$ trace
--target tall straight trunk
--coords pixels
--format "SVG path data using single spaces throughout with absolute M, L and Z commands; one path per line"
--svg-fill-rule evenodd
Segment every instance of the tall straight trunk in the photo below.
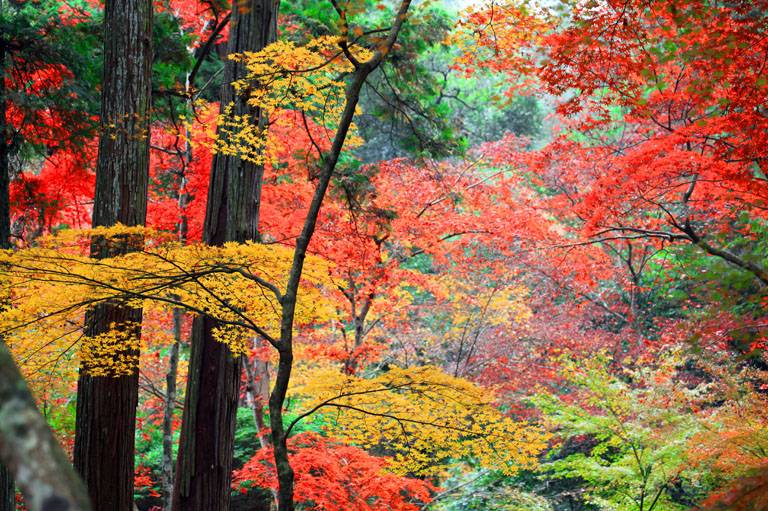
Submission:
M 173 511 L 227 511 L 229 503 L 235 424 L 241 375 L 240 357 L 233 357 L 227 346 L 217 341 L 212 334 L 217 323 L 212 318 L 203 316 L 193 320 L 188 380 L 179 446 L 173 503 Z M 203 235 L 205 243 L 217 246 L 230 241 L 258 240 L 258 218 L 263 167 L 244 162 L 240 158 L 216 155 L 212 165 Z M 228 48 L 229 54 L 260 50 L 275 39 L 278 1 L 274 0 L 233 1 Z M 235 102 L 235 115 L 249 115 L 262 123 L 259 112 L 249 108 L 243 99 L 236 96 L 230 83 L 244 75 L 243 64 L 227 60 L 221 96 L 221 107 Z
M 183 319 L 183 312 L 179 309 L 173 309 L 173 329 L 174 341 L 170 348 L 169 359 L 169 367 L 166 376 L 166 392 L 163 422 L 163 448 L 161 478 L 163 493 L 164 511 L 171 511 L 172 507 L 173 483 L 173 419 L 177 395 L 176 381 L 178 373 L 178 365 L 181 336 L 181 327 Z
M 9 146 L 10 130 L 6 123 L 6 95 L 5 82 L 6 42 L 0 34 L 0 249 L 5 248 L 10 248 L 10 210 L 9 197 L 10 175 Z M 0 0 L 0 14 L 3 7 L 2 0 Z
M 184 316 L 183 310 L 178 308 L 173 310 L 173 336 L 174 340 L 169 353 L 169 365 L 166 377 L 166 391 L 163 422 L 163 450 L 161 472 L 161 483 L 163 491 L 163 497 L 164 511 L 172 511 L 173 507 L 174 464 L 173 449 L 174 445 L 173 436 L 173 418 L 176 405 L 179 352 L 182 338 L 182 327 Z M 188 217 L 186 211 L 189 197 L 186 189 L 187 179 L 187 171 L 192 159 L 191 132 L 186 128 L 184 152 L 179 155 L 180 161 L 180 167 L 178 179 L 178 204 L 180 212 L 177 225 L 178 240 L 182 245 L 187 242 L 188 230 Z M 186 74 L 185 91 L 188 96 L 187 106 L 191 108 L 191 90 L 190 75 Z
M 15 500 L 15 483 L 12 475 L 9 469 L 4 465 L 0 465 L 0 511 L 15 511 L 16 507 Z
M 93 226 L 109 226 L 119 223 L 131 226 L 144 225 L 146 217 L 149 152 L 149 113 L 151 97 L 152 29 L 152 0 L 106 0 L 104 17 L 104 63 L 101 108 L 101 131 L 96 172 L 96 186 L 93 211 Z M 132 511 L 134 466 L 135 419 L 138 396 L 138 371 L 122 376 L 90 376 L 88 364 L 82 364 L 78 382 L 74 466 L 84 478 L 95 511 Z M 95 306 L 86 316 L 86 336 L 94 336 L 110 330 L 113 326 L 130 331 L 133 338 L 140 335 L 141 311 L 112 303 Z M 142 246 L 141 239 L 109 240 L 94 237 L 91 246 L 91 256 L 98 258 L 113 256 Z M 114 355 L 138 355 L 126 346 Z
M 6 41 L 0 37 L 0 249 L 6 249 L 11 247 L 10 240 L 10 209 L 9 200 L 10 172 L 8 138 L 8 132 L 6 124 L 6 96 L 5 85 Z M 12 475 L 5 465 L 0 464 L 0 511 L 15 511 L 15 486 Z M 0 0 L 0 14 L 2 14 L 3 7 L 2 0 Z M 2 297 L 0 303 L 0 307 L 4 306 Z

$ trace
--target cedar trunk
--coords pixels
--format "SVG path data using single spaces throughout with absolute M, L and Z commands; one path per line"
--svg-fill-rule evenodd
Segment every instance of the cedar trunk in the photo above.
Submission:
M 241 377 L 240 357 L 233 357 L 227 346 L 217 341 L 212 334 L 217 323 L 212 318 L 202 316 L 193 320 L 188 380 L 179 446 L 173 504 L 174 511 L 227 511 L 229 502 L 236 415 Z M 229 241 L 241 242 L 258 239 L 259 205 L 263 168 L 234 157 L 215 155 L 212 166 L 203 236 L 206 243 L 217 246 Z M 247 51 L 258 51 L 276 38 L 277 1 L 273 0 L 252 0 L 233 3 L 228 49 L 229 54 Z M 248 107 L 242 99 L 236 97 L 231 82 L 243 76 L 244 69 L 241 63 L 226 61 L 221 97 L 222 108 L 234 102 L 234 115 L 250 115 L 254 122 L 265 125 L 260 113 Z
M 16 511 L 15 496 L 15 483 L 12 475 L 5 465 L 0 465 L 0 511 Z
M 104 64 L 101 107 L 101 129 L 96 174 L 96 185 L 93 213 L 93 226 L 109 226 L 119 223 L 131 226 L 144 225 L 146 216 L 149 151 L 149 112 L 151 96 L 152 30 L 152 0 L 106 0 L 104 17 Z M 95 377 L 88 375 L 88 366 L 82 365 L 78 382 L 74 466 L 83 477 L 95 511 L 132 511 L 134 460 L 135 419 L 138 393 L 138 375 L 136 371 L 129 375 L 116 377 Z M 92 336 L 109 330 L 112 324 L 132 330 L 135 337 L 140 333 L 141 311 L 112 303 L 98 305 L 86 315 L 86 335 Z M 103 239 L 93 239 L 90 255 L 99 258 L 116 255 L 141 245 L 142 240 L 128 239 L 116 244 Z
M 9 195 L 10 175 L 8 137 L 6 122 L 5 64 L 6 60 L 5 41 L 0 38 L 0 249 L 10 248 L 10 220 Z M 15 511 L 15 485 L 11 473 L 5 466 L 0 464 L 0 511 Z M 3 6 L 0 2 L 0 11 Z
M 6 124 L 6 104 L 5 73 L 6 51 L 5 42 L 0 36 L 0 249 L 6 248 L 10 248 L 10 211 L 9 196 L 10 174 L 9 150 L 10 136 L 9 128 Z

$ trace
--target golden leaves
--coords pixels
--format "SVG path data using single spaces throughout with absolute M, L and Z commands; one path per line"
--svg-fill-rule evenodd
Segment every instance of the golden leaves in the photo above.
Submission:
M 146 229 L 117 226 L 86 231 L 66 231 L 43 240 L 41 246 L 13 252 L 0 251 L 0 283 L 10 296 L 12 306 L 0 313 L 0 329 L 19 360 L 37 362 L 35 366 L 54 360 L 79 343 L 83 336 L 84 317 L 89 309 L 101 304 L 140 308 L 146 311 L 165 311 L 180 307 L 194 314 L 206 314 L 216 319 L 219 325 L 216 336 L 236 353 L 244 351 L 246 341 L 258 336 L 273 338 L 278 336 L 281 311 L 281 290 L 285 287 L 293 255 L 290 246 L 228 243 L 221 247 L 202 245 L 185 246 L 168 241 Z M 121 324 L 82 343 L 80 353 L 84 366 L 98 376 L 128 374 L 135 369 L 137 358 L 133 354 L 138 348 L 135 325 Z M 322 289 L 331 285 L 328 264 L 320 258 L 309 256 L 306 264 L 296 310 L 296 323 L 305 324 L 330 318 L 332 311 Z M 97 259 L 86 256 L 93 234 L 112 241 L 144 234 L 145 249 L 114 257 Z
M 448 466 L 464 458 L 473 458 L 485 467 L 511 474 L 535 464 L 538 455 L 546 446 L 548 435 L 538 428 L 506 417 L 494 406 L 492 393 L 466 380 L 448 375 L 439 368 L 426 366 L 401 369 L 395 367 L 373 378 L 367 379 L 346 375 L 333 368 L 316 368 L 307 370 L 294 392 L 307 397 L 303 404 L 304 410 L 327 414 L 329 434 L 365 448 L 384 447 L 393 454 L 392 471 L 399 474 L 438 475 Z
M 302 47 L 288 41 L 278 41 L 257 52 L 246 52 L 229 56 L 245 66 L 246 72 L 244 77 L 232 83 L 235 92 L 253 109 L 251 115 L 237 110 L 234 104 L 224 105 L 217 122 L 218 131 L 214 144 L 214 151 L 221 154 L 236 156 L 256 164 L 263 164 L 274 160 L 276 155 L 270 143 L 265 119 L 273 119 L 280 110 L 297 111 L 330 130 L 334 129 L 339 121 L 346 101 L 346 85 L 341 77 L 354 70 L 353 65 L 345 56 L 340 47 L 340 37 L 324 36 L 314 39 Z M 354 59 L 360 62 L 368 61 L 372 55 L 370 51 L 353 45 L 349 50 Z M 347 146 L 359 145 L 361 140 L 353 135 L 347 139 Z

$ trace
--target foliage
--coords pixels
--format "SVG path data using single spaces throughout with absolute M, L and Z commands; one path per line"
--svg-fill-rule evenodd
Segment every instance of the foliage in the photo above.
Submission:
M 118 226 L 113 228 L 61 233 L 44 240 L 40 246 L 14 252 L 7 251 L 2 254 L 3 286 L 10 290 L 13 307 L 3 311 L 2 331 L 18 356 L 31 362 L 30 371 L 39 371 L 66 352 L 81 339 L 82 319 L 86 310 L 98 303 L 122 303 L 149 311 L 155 309 L 167 311 L 180 306 L 196 314 L 206 313 L 218 321 L 217 338 L 237 354 L 247 351 L 252 335 L 262 335 L 268 339 L 277 334 L 279 321 L 278 302 L 292 256 L 290 249 L 278 245 L 244 244 L 229 243 L 220 248 L 203 245 L 184 246 L 161 239 L 141 238 L 148 232 L 143 229 Z M 97 336 L 84 338 L 79 356 L 93 375 L 118 375 L 135 371 L 137 341 L 131 337 L 132 330 L 126 325 L 114 325 L 111 331 Z M 297 311 L 298 323 L 320 320 L 329 314 L 319 290 L 314 284 L 328 283 L 328 266 L 319 259 L 310 258 L 305 276 L 305 285 Z M 96 260 L 82 254 L 90 239 L 93 243 L 145 245 L 145 249 L 121 256 Z M 41 352 L 50 353 L 50 358 L 40 356 Z M 42 328 L 47 334 L 41 338 L 39 333 Z
M 273 118 L 279 110 L 293 110 L 330 129 L 334 129 L 340 118 L 345 104 L 345 83 L 336 76 L 351 72 L 354 67 L 338 48 L 339 38 L 324 37 L 313 40 L 300 47 L 291 42 L 279 41 L 268 46 L 260 52 L 228 56 L 232 59 L 243 62 L 246 69 L 245 77 L 232 83 L 236 93 L 243 96 L 250 106 L 261 111 L 266 118 Z M 244 160 L 259 164 L 274 160 L 275 152 L 267 150 L 267 131 L 259 119 L 255 119 L 248 115 L 235 115 L 233 104 L 225 105 L 217 123 L 217 135 L 214 147 L 215 152 L 227 155 L 235 155 Z M 372 52 L 352 46 L 350 50 L 357 60 L 364 62 L 371 58 Z M 349 140 L 351 146 L 359 142 Z
M 436 475 L 459 459 L 474 459 L 483 466 L 510 474 L 535 465 L 537 455 L 545 448 L 547 436 L 537 427 L 505 417 L 494 408 L 492 393 L 465 380 L 453 377 L 434 367 L 425 366 L 404 369 L 393 367 L 372 378 L 362 378 L 344 374 L 333 368 L 308 369 L 301 385 L 293 390 L 304 397 L 302 404 L 305 414 L 319 412 L 329 423 L 326 429 L 330 435 L 369 449 L 379 449 L 392 455 L 391 471 L 401 474 Z
M 583 447 L 576 452 L 550 455 L 551 460 L 542 467 L 556 477 L 581 478 L 588 489 L 587 500 L 596 504 L 602 509 L 634 509 L 641 511 L 686 509 L 685 505 L 674 501 L 673 487 L 688 476 L 686 451 L 689 439 L 700 429 L 694 418 L 684 410 L 690 391 L 678 385 L 671 377 L 672 367 L 664 364 L 656 370 L 611 374 L 604 358 L 564 363 L 565 379 L 574 395 L 560 397 L 545 393 L 532 400 L 542 412 L 545 421 L 564 442 L 580 442 Z
M 620 0 L 543 2 L 507 0 L 472 4 L 459 14 L 453 2 L 414 2 L 396 44 L 362 89 L 358 121 L 344 145 L 320 211 L 299 299 L 293 349 L 297 364 L 283 415 L 301 506 L 312 509 L 655 511 L 760 509 L 766 493 L 766 334 L 768 297 L 768 228 L 765 162 L 768 29 L 765 0 L 725 2 Z M 0 12 L 3 82 L 0 143 L 8 162 L 13 250 L 0 253 L 0 285 L 11 301 L 0 313 L 0 331 L 33 387 L 42 411 L 65 447 L 73 443 L 73 382 L 82 363 L 94 376 L 123 375 L 140 368 L 136 495 L 147 501 L 159 488 L 169 347 L 180 341 L 179 387 L 186 379 L 188 320 L 174 326 L 173 310 L 214 316 L 217 336 L 237 356 L 265 363 L 259 378 L 274 379 L 275 345 L 288 268 L 346 99 L 350 75 L 386 42 L 381 36 L 394 18 L 393 1 L 280 1 L 279 40 L 258 53 L 227 54 L 229 2 L 177 0 L 155 2 L 148 229 L 90 229 L 99 116 L 102 4 L 89 0 L 7 1 Z M 248 160 L 261 171 L 258 229 L 263 244 L 201 245 L 212 161 L 217 154 Z M 263 448 L 257 425 L 264 403 L 258 399 L 238 411 L 235 491 L 276 489 L 272 448 Z M 90 310 L 108 303 L 143 309 L 142 324 L 115 324 L 108 333 L 88 337 Z M 225 58 L 246 69 L 233 104 L 218 104 Z M 86 256 L 92 245 L 131 244 L 131 254 L 98 260 Z M 180 412 L 176 410 L 170 433 L 176 438 Z M 237 116 L 246 102 L 252 114 Z
M 388 472 L 389 462 L 386 458 L 374 457 L 359 448 L 345 445 L 312 433 L 303 433 L 292 438 L 289 443 L 292 464 L 297 467 L 296 492 L 297 501 L 306 509 L 317 510 L 394 511 L 419 511 L 424 503 L 429 502 L 433 487 L 425 481 L 396 475 Z M 242 469 L 235 471 L 233 485 L 244 491 L 250 486 L 270 487 L 276 488 L 277 484 L 271 449 L 265 449 L 258 452 Z

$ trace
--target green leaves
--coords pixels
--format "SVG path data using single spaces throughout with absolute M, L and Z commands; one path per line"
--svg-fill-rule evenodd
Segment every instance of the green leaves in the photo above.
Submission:
M 571 390 L 568 396 L 542 394 L 532 398 L 532 403 L 543 413 L 545 422 L 559 435 L 563 443 L 559 449 L 551 452 L 550 461 L 542 467 L 548 477 L 578 479 L 583 481 L 587 492 L 584 499 L 604 509 L 647 511 L 674 511 L 688 508 L 676 502 L 670 490 L 677 481 L 690 475 L 686 463 L 687 440 L 699 429 L 695 418 L 684 410 L 684 392 L 666 377 L 671 368 L 663 364 L 655 370 L 612 371 L 604 356 L 577 362 L 564 361 L 563 375 Z

